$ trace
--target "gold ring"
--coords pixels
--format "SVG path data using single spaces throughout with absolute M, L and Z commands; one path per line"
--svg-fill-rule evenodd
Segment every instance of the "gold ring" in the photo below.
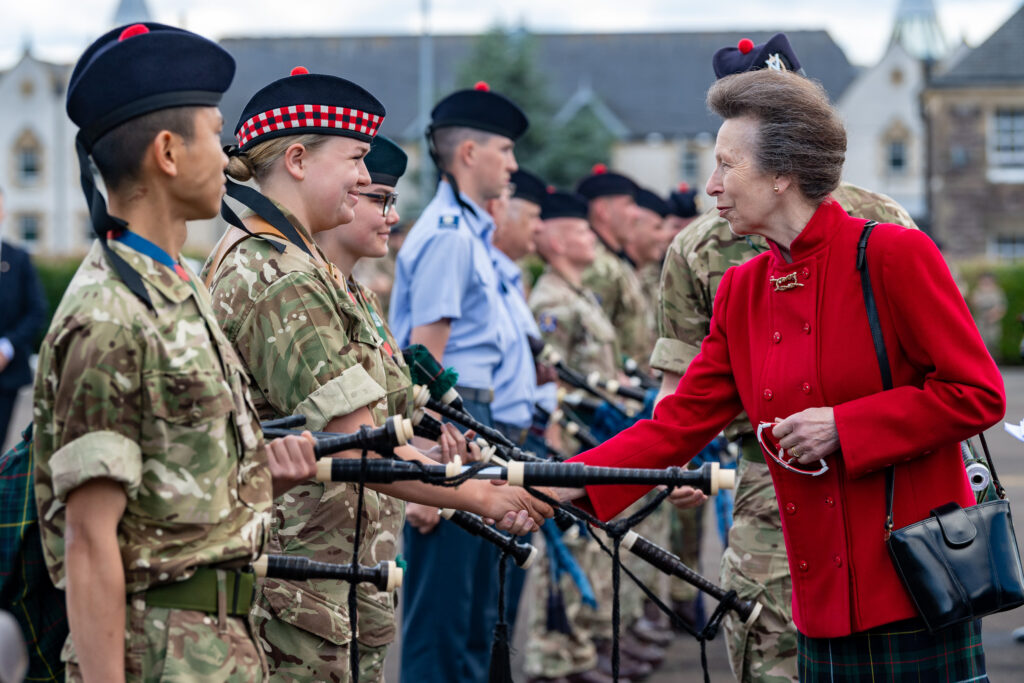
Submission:
M 799 451 L 798 449 L 794 447 L 795 448 L 790 449 L 791 454 L 795 457 L 799 457 Z

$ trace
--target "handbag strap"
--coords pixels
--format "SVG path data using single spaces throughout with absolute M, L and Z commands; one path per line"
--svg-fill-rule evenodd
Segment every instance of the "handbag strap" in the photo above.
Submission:
M 893 388 L 892 374 L 881 328 L 877 305 L 873 292 L 867 262 L 867 248 L 869 237 L 878 222 L 870 220 L 865 223 L 858 245 L 857 268 L 860 272 L 863 295 L 868 320 L 882 381 L 883 390 L 889 390 Z M 894 526 L 893 519 L 893 507 L 895 474 L 895 467 L 891 466 L 886 469 L 886 508 L 885 537 L 887 541 Z
M 863 294 L 870 330 L 882 380 L 883 390 L 889 390 L 893 388 L 892 374 L 881 328 L 877 305 L 873 292 L 867 262 L 867 246 L 870 235 L 877 223 L 872 220 L 865 223 L 858 245 L 857 268 L 860 272 Z M 895 473 L 895 466 L 889 466 L 886 471 L 886 508 L 885 537 L 887 541 L 893 529 L 893 508 Z M 998 479 L 984 434 L 982 431 L 979 436 L 997 494 L 1001 499 L 1005 499 L 1005 490 Z

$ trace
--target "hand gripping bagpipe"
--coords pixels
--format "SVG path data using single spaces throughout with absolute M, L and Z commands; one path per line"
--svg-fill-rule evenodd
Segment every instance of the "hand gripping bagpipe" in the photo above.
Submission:
M 701 660 L 705 681 L 709 681 L 705 644 L 715 636 L 726 613 L 733 610 L 744 623 L 753 623 L 762 607 L 754 601 L 740 600 L 735 591 L 728 591 L 712 583 L 685 565 L 678 557 L 630 530 L 657 508 L 668 495 L 671 487 L 682 485 L 695 485 L 708 493 L 733 486 L 734 473 L 724 474 L 715 467 L 706 466 L 696 472 L 673 468 L 662 470 L 621 470 L 617 468 L 593 468 L 576 463 L 535 462 L 537 457 L 517 448 L 499 432 L 489 429 L 457 407 L 462 400 L 453 398 L 451 391 L 455 385 L 454 372 L 440 370 L 440 365 L 423 349 L 417 361 L 420 368 L 431 367 L 425 376 L 417 376 L 417 368 L 413 368 L 413 381 L 425 381 L 429 390 L 416 389 L 414 394 L 419 414 L 425 406 L 449 419 L 486 436 L 494 444 L 504 444 L 505 449 L 496 448 L 508 461 L 498 466 L 480 463 L 464 467 L 457 463 L 434 467 L 433 471 L 414 474 L 418 479 L 440 485 L 454 485 L 471 477 L 501 478 L 525 486 L 532 494 L 555 508 L 557 518 L 570 515 L 606 532 L 613 544 L 610 550 L 595 533 L 594 538 L 613 561 L 613 642 L 612 661 L 613 675 L 617 681 L 619 662 L 619 590 L 620 570 L 624 571 L 645 594 L 681 628 L 697 638 L 701 645 Z M 669 486 L 634 515 L 611 523 L 604 523 L 575 506 L 565 505 L 530 487 L 531 484 L 576 487 L 603 483 L 620 484 L 632 483 L 661 484 Z M 619 561 L 619 551 L 622 546 L 664 573 L 681 578 L 718 600 L 719 605 L 699 633 L 684 622 Z M 503 623 L 499 623 L 492 652 L 491 681 L 511 680 L 505 643 L 504 664 L 495 665 L 496 655 L 499 651 Z M 402 476 L 415 476 L 408 470 L 423 468 L 422 464 L 404 463 Z M 437 383 L 431 379 L 449 373 L 447 383 Z M 414 416 L 414 423 L 423 424 L 423 418 Z M 501 581 L 504 576 L 504 561 L 500 573 Z M 338 476 L 351 476 L 338 470 Z M 569 409 L 564 403 L 559 412 Z
M 424 465 L 415 461 L 391 460 L 369 460 L 364 464 L 361 460 L 325 457 L 331 454 L 346 450 L 370 450 L 383 454 L 392 453 L 394 448 L 406 444 L 413 434 L 413 426 L 410 420 L 392 416 L 387 418 L 384 425 L 376 428 L 362 427 L 356 433 L 342 434 L 327 432 L 310 432 L 316 440 L 314 451 L 318 460 L 317 481 L 334 481 L 359 482 L 361 476 L 363 484 L 388 483 L 415 479 L 415 477 L 403 477 L 387 478 L 375 474 L 381 466 Z M 522 569 L 527 569 L 536 555 L 536 548 L 529 544 L 521 542 L 485 524 L 479 516 L 465 511 L 441 509 L 441 515 L 475 536 L 479 536 L 508 553 Z M 297 427 L 306 421 L 302 415 L 262 423 L 264 435 L 271 438 L 302 433 L 282 426 Z M 435 440 L 440 437 L 440 422 L 437 429 L 428 433 L 417 430 L 420 435 Z M 344 478 L 332 479 L 331 472 L 336 464 L 345 473 Z

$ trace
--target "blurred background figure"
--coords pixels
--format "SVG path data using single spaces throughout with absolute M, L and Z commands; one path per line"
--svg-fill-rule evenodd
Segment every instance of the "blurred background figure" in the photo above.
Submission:
M 1002 321 L 1007 311 L 1007 296 L 992 273 L 987 272 L 981 274 L 968 300 L 971 311 L 985 345 L 995 360 L 1001 360 L 1000 344 L 1002 337 Z
M 17 396 L 21 388 L 32 383 L 33 378 L 29 360 L 46 319 L 46 303 L 37 274 L 27 252 L 5 241 L 0 241 L 0 290 L 3 294 L 0 310 L 0 448 L 6 443 L 7 431 Z M 0 226 L 4 220 L 3 193 L 0 189 Z

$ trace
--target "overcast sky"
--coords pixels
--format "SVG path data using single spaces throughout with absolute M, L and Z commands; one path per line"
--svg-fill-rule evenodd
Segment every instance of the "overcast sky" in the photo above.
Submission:
M 871 64 L 881 56 L 891 31 L 898 0 L 848 0 L 842 3 L 805 0 L 580 0 L 431 0 L 430 29 L 435 33 L 477 33 L 499 22 L 536 31 L 622 32 L 629 31 L 780 29 L 827 29 L 854 63 Z M 418 33 L 422 28 L 420 0 L 154 0 L 146 0 L 156 20 L 183 26 L 210 37 L 273 35 L 320 35 Z M 72 62 L 91 40 L 109 28 L 118 0 L 0 0 L 3 6 L 0 24 L 0 69 L 11 67 L 29 39 L 35 54 L 52 61 Z M 985 39 L 1019 7 L 1024 0 L 934 0 L 947 41 L 958 42 L 963 36 L 973 47 Z

